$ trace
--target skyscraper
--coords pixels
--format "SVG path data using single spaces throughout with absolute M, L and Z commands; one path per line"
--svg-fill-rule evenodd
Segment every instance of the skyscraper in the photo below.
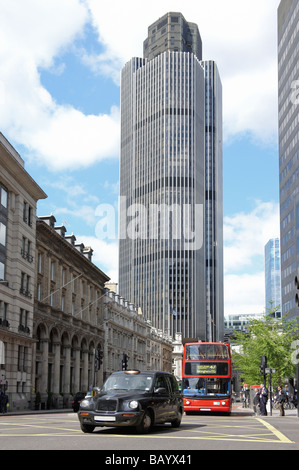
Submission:
M 265 299 L 266 315 L 271 307 L 275 308 L 280 306 L 280 309 L 276 312 L 275 317 L 280 318 L 281 316 L 281 282 L 280 259 L 280 247 L 279 238 L 270 239 L 265 246 Z
M 297 0 L 281 0 L 278 10 L 278 66 L 279 122 L 279 164 L 280 188 L 281 266 L 282 301 L 282 315 L 289 314 L 289 318 L 297 317 L 299 312 L 298 308 L 295 304 L 295 286 L 294 282 L 295 276 L 299 274 L 299 238 L 298 234 L 299 224 L 299 96 L 299 65 L 298 61 L 299 41 L 299 4 Z
M 221 83 L 215 62 L 201 62 L 202 46 L 198 26 L 187 22 L 181 13 L 170 12 L 148 27 L 148 37 L 144 42 L 144 58 L 133 58 L 123 67 L 121 87 L 121 150 L 120 169 L 119 288 L 120 294 L 136 303 L 155 327 L 173 335 L 178 331 L 185 337 L 196 337 L 202 339 L 218 339 L 223 332 L 222 252 L 222 110 Z

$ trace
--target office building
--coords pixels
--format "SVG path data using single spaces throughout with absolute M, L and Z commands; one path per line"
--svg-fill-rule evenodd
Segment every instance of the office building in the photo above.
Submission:
M 206 302 L 206 309 L 207 317 L 206 321 L 207 331 L 206 339 L 213 340 L 222 340 L 224 332 L 223 287 L 223 182 L 222 159 L 222 86 L 218 70 L 214 61 L 204 61 L 205 73 L 205 236 L 206 291 L 207 295 Z
M 265 246 L 265 310 L 266 314 L 269 314 L 269 309 L 273 309 L 280 308 L 272 315 L 279 319 L 281 316 L 281 280 L 280 257 L 280 243 L 278 238 L 270 239 Z
M 0 131 L 0 374 L 0 391 L 9 395 L 10 409 L 26 407 L 30 399 L 32 387 L 32 353 L 35 343 L 33 332 L 34 312 L 35 266 L 36 230 L 36 209 L 37 201 L 47 197 L 44 192 L 26 171 L 24 161 L 18 153 Z
M 165 15 L 148 28 L 148 37 L 144 42 L 144 58 L 133 58 L 123 67 L 121 87 L 121 149 L 120 172 L 119 279 L 119 293 L 141 307 L 144 315 L 154 327 L 174 336 L 180 332 L 184 338 L 198 338 L 204 340 L 220 339 L 223 331 L 222 211 L 222 96 L 221 83 L 215 62 L 202 62 L 202 44 L 197 25 L 187 22 L 181 13 L 170 12 Z
M 295 302 L 296 291 L 294 281 L 295 277 L 299 272 L 298 268 L 299 254 L 299 237 L 298 233 L 299 225 L 299 111 L 299 64 L 298 60 L 299 46 L 299 4 L 297 0 L 281 0 L 278 10 L 278 80 L 279 120 L 279 159 L 280 193 L 281 261 L 282 315 L 288 314 L 290 318 L 298 317 L 299 310 Z
M 249 326 L 252 321 L 265 319 L 264 318 L 264 314 L 260 313 L 261 314 L 256 314 L 251 313 L 247 314 L 239 314 L 229 315 L 225 316 L 224 323 L 225 331 L 227 335 L 231 334 L 235 331 L 241 331 L 246 332 Z

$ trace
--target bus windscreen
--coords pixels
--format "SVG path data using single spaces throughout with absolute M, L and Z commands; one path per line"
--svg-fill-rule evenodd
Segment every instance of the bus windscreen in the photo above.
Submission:
M 186 345 L 185 358 L 187 360 L 211 360 L 209 361 L 218 360 L 229 360 L 229 351 L 227 345 L 223 344 L 203 344 L 198 343 L 194 344 Z
M 224 379 L 208 377 L 205 378 L 203 377 L 198 378 L 194 377 L 192 377 L 183 379 L 182 388 L 184 397 L 198 397 L 203 396 L 207 397 L 224 396 L 228 396 L 230 393 L 230 379 Z

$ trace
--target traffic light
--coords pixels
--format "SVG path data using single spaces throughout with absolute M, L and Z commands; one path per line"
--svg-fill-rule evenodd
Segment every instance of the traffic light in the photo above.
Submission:
M 100 349 L 96 349 L 95 352 L 95 362 L 94 364 L 96 373 L 99 369 L 100 370 L 101 365 L 103 362 L 103 351 Z
M 103 363 L 103 352 L 100 348 L 98 351 L 99 361 L 99 369 L 100 367 Z
M 295 306 L 299 307 L 299 292 L 297 292 L 296 291 L 295 298 Z M 299 291 L 299 280 L 298 276 L 295 276 L 295 289 L 297 289 L 297 291 Z
M 261 356 L 261 358 L 260 371 L 261 375 L 265 376 L 266 375 L 265 370 L 267 366 L 267 357 L 265 356 Z
M 125 354 L 123 354 L 122 365 L 122 369 L 123 371 L 127 370 L 128 362 L 128 356 Z

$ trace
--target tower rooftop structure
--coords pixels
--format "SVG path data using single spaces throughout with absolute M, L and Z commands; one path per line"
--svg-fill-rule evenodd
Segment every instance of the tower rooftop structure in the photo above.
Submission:
M 177 12 L 169 12 L 148 27 L 148 36 L 143 45 L 144 58 L 151 60 L 160 54 L 166 51 L 183 52 L 188 52 L 193 53 L 200 61 L 202 58 L 202 42 L 198 27 L 195 23 L 187 22 L 182 14 Z

